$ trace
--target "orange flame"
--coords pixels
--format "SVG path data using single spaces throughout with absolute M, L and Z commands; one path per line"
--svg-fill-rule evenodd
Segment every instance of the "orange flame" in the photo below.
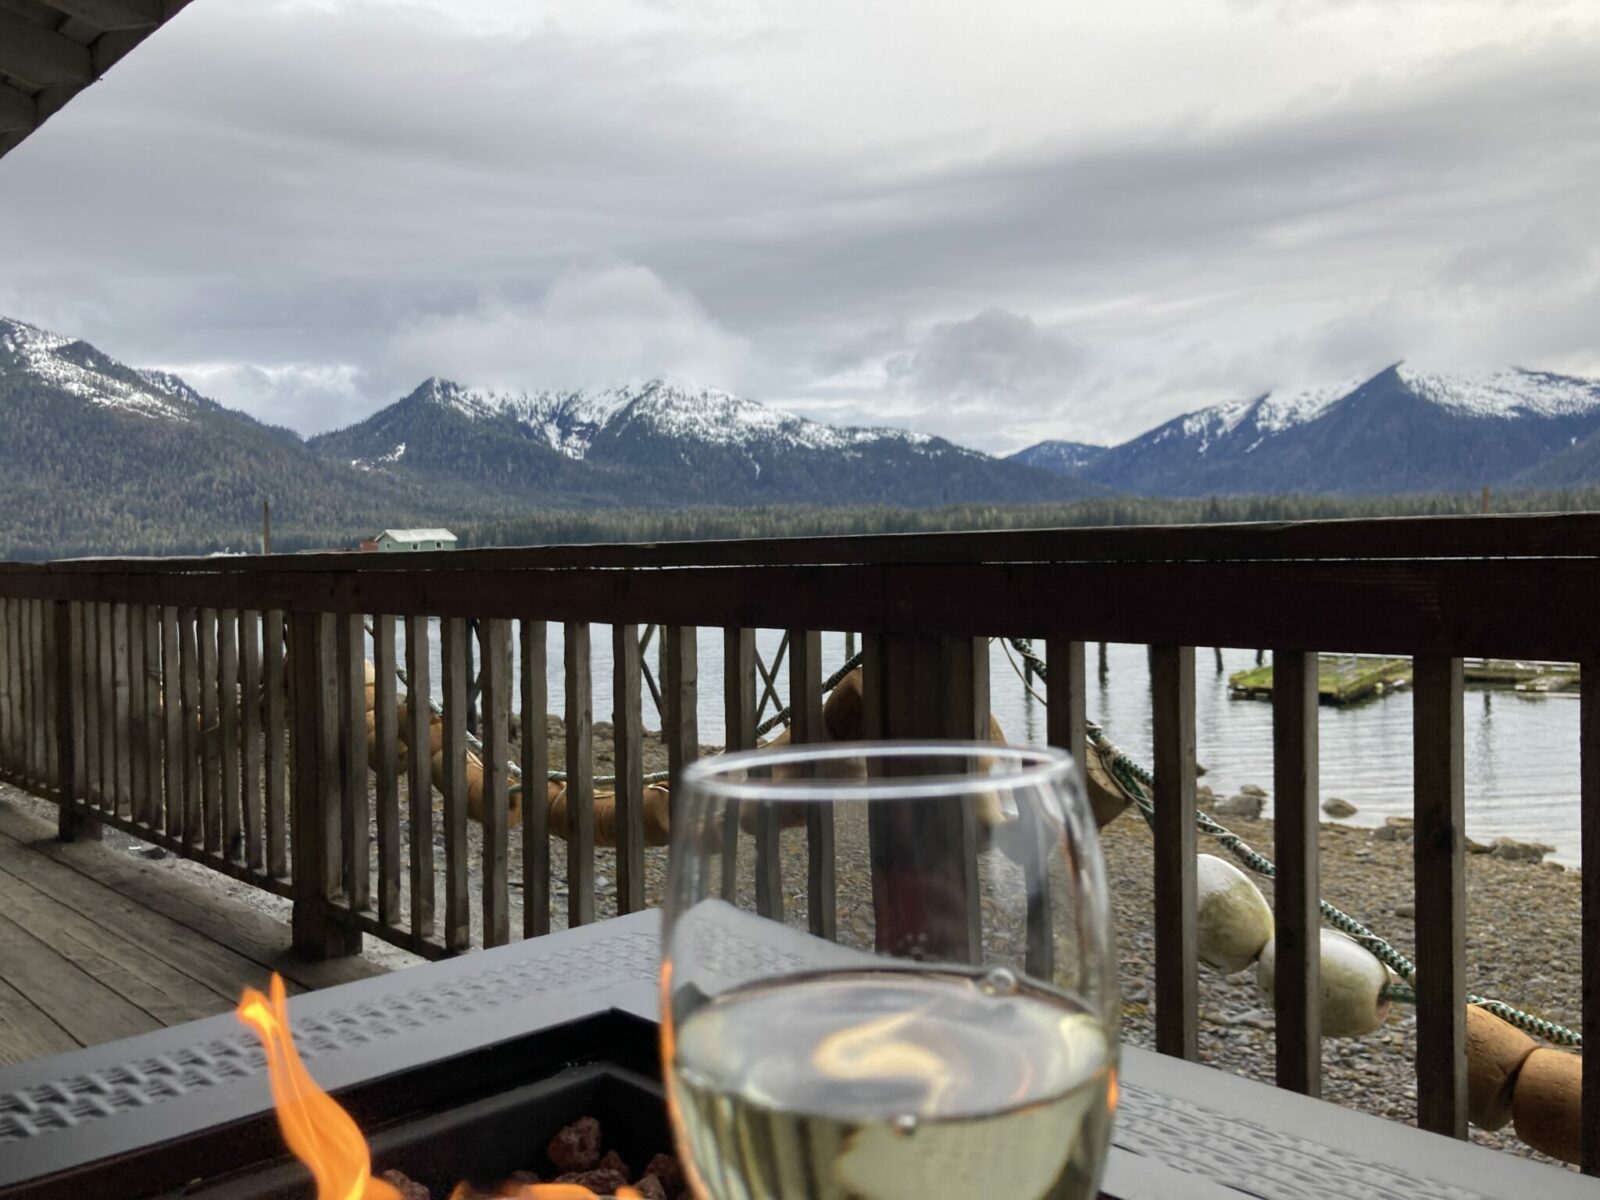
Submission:
M 314 1176 L 317 1200 L 401 1200 L 399 1191 L 386 1181 L 372 1177 L 369 1147 L 350 1114 L 316 1084 L 297 1053 L 287 1015 L 285 986 L 275 972 L 270 983 L 270 999 L 254 988 L 246 988 L 236 1011 L 238 1018 L 258 1035 L 265 1051 L 274 1103 L 286 1144 Z M 599 1200 L 593 1191 L 577 1184 L 510 1184 L 495 1193 L 497 1200 Z M 467 1200 L 480 1194 L 463 1183 L 454 1190 L 451 1200 Z M 635 1189 L 626 1186 L 617 1191 L 615 1200 L 643 1200 Z

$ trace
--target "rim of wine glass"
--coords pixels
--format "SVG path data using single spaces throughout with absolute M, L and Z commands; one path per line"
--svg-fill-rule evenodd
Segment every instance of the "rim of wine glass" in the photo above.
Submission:
M 1055 747 L 1026 747 L 987 742 L 948 740 L 889 740 L 857 742 L 809 744 L 739 751 L 697 761 L 684 767 L 681 781 L 685 790 L 723 800 L 831 801 L 933 798 L 971 792 L 977 784 L 984 789 L 1037 787 L 1057 784 L 1072 788 L 1076 768 L 1069 754 Z M 776 779 L 723 778 L 754 769 L 764 772 L 785 766 L 863 759 L 988 759 L 992 770 L 982 775 L 952 772 L 885 776 Z

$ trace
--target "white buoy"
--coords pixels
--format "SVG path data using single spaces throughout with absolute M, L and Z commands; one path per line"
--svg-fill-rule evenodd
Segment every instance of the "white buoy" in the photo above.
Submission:
M 1272 911 L 1254 882 L 1236 866 L 1216 856 L 1200 854 L 1196 866 L 1197 898 L 1196 914 L 1198 955 L 1203 963 L 1229 974 L 1245 969 L 1254 961 L 1273 935 L 1274 924 Z
M 1370 951 L 1342 933 L 1324 927 L 1321 931 L 1321 1033 L 1328 1037 L 1350 1037 L 1363 1035 L 1379 1027 L 1387 1015 L 1390 1003 L 1381 993 L 1388 980 L 1388 970 Z M 1264 948 L 1258 961 L 1258 985 L 1270 1003 L 1274 996 L 1275 966 L 1275 939 Z

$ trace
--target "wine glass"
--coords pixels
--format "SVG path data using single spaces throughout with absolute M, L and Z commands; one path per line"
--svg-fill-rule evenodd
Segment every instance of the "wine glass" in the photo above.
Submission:
M 883 742 L 773 748 L 704 759 L 685 770 L 672 819 L 673 843 L 664 914 L 662 1047 L 671 1117 L 685 1171 L 699 1200 L 926 1200 L 930 1197 L 1074 1200 L 1096 1196 L 1116 1097 L 1119 1010 L 1109 901 L 1095 825 L 1070 757 L 1053 750 L 972 743 Z

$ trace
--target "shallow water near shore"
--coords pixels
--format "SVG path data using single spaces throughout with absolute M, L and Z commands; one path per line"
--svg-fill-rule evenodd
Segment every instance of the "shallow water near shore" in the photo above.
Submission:
M 1468 835 L 1483 843 L 1501 835 L 1554 846 L 1553 860 L 1575 865 L 1579 858 L 1578 704 L 1575 695 L 1526 696 L 1504 689 L 1469 688 L 1465 698 L 1466 811 Z M 1347 824 L 1377 827 L 1386 817 L 1411 815 L 1413 694 L 1405 689 L 1345 708 L 1320 709 L 1321 795 L 1344 798 L 1358 808 Z M 1250 782 L 1272 791 L 1271 704 L 1228 698 L 1227 675 L 1254 665 L 1254 650 L 1224 650 L 1220 675 L 1210 647 L 1196 650 L 1197 739 L 1206 782 L 1220 799 Z M 1107 647 L 1107 674 L 1098 678 L 1096 646 L 1088 646 L 1089 713 L 1118 745 L 1147 765 L 1151 762 L 1151 717 L 1147 655 L 1144 646 L 1113 644 Z M 998 641 L 991 649 L 991 705 L 1010 741 L 1043 743 L 1047 708 L 1028 694 Z M 721 629 L 701 629 L 698 642 L 699 736 L 704 745 L 724 742 Z M 591 666 L 595 720 L 611 720 L 612 627 L 591 625 Z M 549 711 L 562 713 L 565 699 L 563 627 L 552 622 L 547 631 Z M 821 639 L 824 678 L 846 660 L 844 635 L 826 632 Z M 778 630 L 761 630 L 757 639 L 764 662 L 772 662 L 782 637 Z M 660 722 L 646 687 L 644 725 L 654 729 Z M 432 681 L 436 699 L 441 677 L 435 628 Z M 787 662 L 776 678 L 781 697 L 787 698 Z M 652 640 L 645 657 L 655 672 L 658 646 Z

